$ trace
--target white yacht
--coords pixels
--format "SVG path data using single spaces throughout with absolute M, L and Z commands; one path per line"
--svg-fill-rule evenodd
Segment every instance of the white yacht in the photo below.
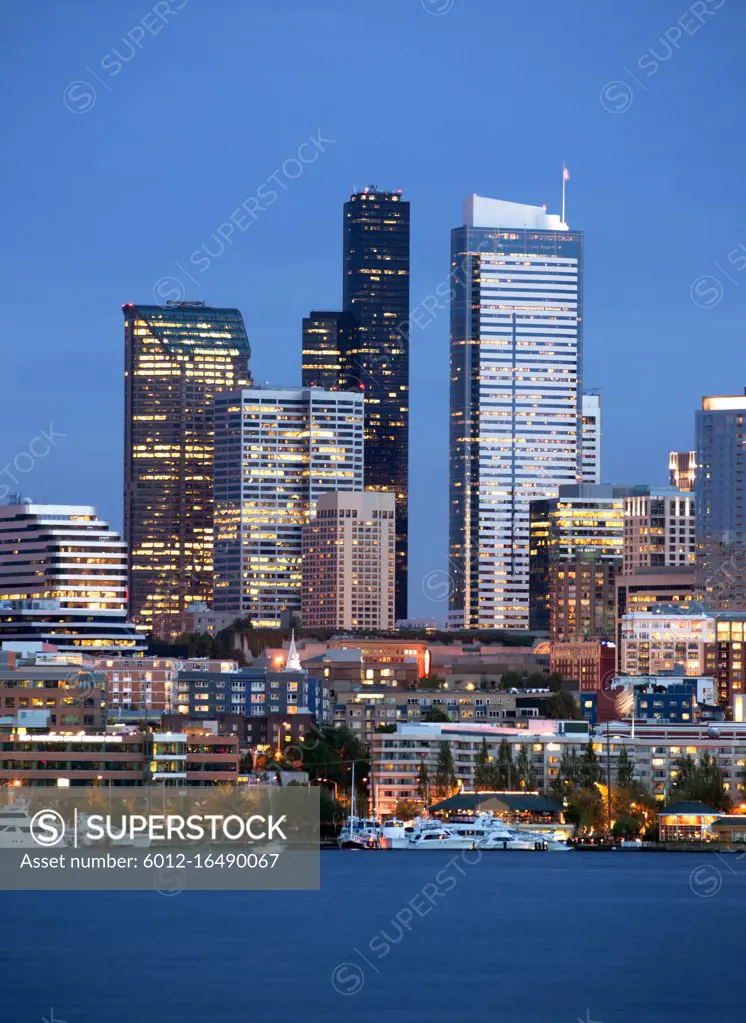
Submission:
M 0 806 L 0 849 L 29 848 L 41 849 L 40 845 L 33 838 L 30 827 L 31 819 L 24 801 L 20 800 L 14 803 Z M 66 848 L 66 843 L 64 840 L 56 844 L 55 848 Z
M 338 839 L 339 849 L 380 849 L 382 832 L 380 824 L 375 818 L 369 818 L 349 817 L 341 829 Z

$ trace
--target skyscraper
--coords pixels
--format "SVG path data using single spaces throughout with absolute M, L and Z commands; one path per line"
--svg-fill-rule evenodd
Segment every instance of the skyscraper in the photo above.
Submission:
M 601 484 L 601 400 L 598 394 L 582 394 L 582 423 L 581 427 L 582 443 L 582 449 L 581 470 L 582 482 L 589 484 Z
M 175 632 L 180 631 L 179 618 L 192 602 L 212 600 L 213 538 L 213 399 L 217 393 L 250 383 L 249 366 L 250 348 L 239 310 L 210 308 L 203 303 L 182 302 L 161 306 L 125 305 L 125 461 L 124 506 L 125 536 L 129 549 L 129 595 L 131 615 L 141 623 L 158 625 L 161 632 L 173 615 Z
M 355 318 L 355 333 L 349 356 L 348 386 L 362 386 L 365 396 L 365 480 L 367 489 L 392 491 L 396 497 L 396 618 L 407 618 L 408 551 L 409 353 L 409 336 L 410 206 L 398 192 L 385 192 L 372 187 L 352 195 L 344 207 L 343 249 L 344 253 L 343 309 Z
M 581 394 L 583 237 L 543 208 L 472 196 L 466 201 L 464 225 L 452 231 L 451 375 L 450 512 L 451 619 L 454 625 L 485 628 L 527 628 L 529 624 L 529 501 L 556 496 L 560 485 L 577 483 L 581 472 Z
M 215 564 L 214 609 L 250 617 L 256 626 L 280 626 L 284 616 L 301 611 L 302 529 L 315 511 L 319 496 L 330 491 L 363 491 L 363 394 L 317 389 L 267 389 L 253 388 L 217 396 L 215 403 Z
M 392 493 L 335 493 L 321 495 L 316 514 L 303 528 L 303 557 L 302 620 L 305 627 L 351 630 L 389 630 L 394 628 L 395 528 L 395 499 Z
M 746 511 L 746 432 L 743 427 L 746 416 L 746 392 L 742 395 L 703 397 L 701 410 L 696 413 L 696 517 L 698 588 L 707 601 L 722 610 L 739 609 L 746 605 L 746 523 L 743 516 Z
M 315 311 L 303 319 L 302 334 L 302 387 L 318 387 L 329 390 L 346 387 L 348 383 L 349 368 L 348 364 L 349 354 L 353 346 L 354 328 L 354 319 L 349 313 L 324 311 Z M 357 387 L 357 381 L 352 386 Z
M 530 627 L 535 630 L 547 630 L 551 624 L 552 565 L 560 565 L 563 572 L 575 571 L 571 566 L 580 556 L 586 565 L 595 560 L 612 563 L 614 570 L 621 567 L 624 530 L 624 498 L 630 488 L 585 484 L 560 486 L 558 498 L 531 501 L 529 517 L 530 559 L 529 583 L 530 599 Z M 610 577 L 610 588 L 614 589 L 614 573 Z
M 670 568 L 682 568 L 693 569 L 695 560 L 695 504 L 693 495 L 667 487 L 651 488 L 640 488 L 641 493 L 624 497 L 624 533 L 623 574 L 630 575 L 642 570 L 660 571 Z
M 0 641 L 46 641 L 59 645 L 61 649 L 87 652 L 136 653 L 145 649 L 143 640 L 126 616 L 127 552 L 121 537 L 100 519 L 94 507 L 28 503 L 0 506 Z
M 669 455 L 669 482 L 671 486 L 683 492 L 691 492 L 695 491 L 696 473 L 696 451 L 671 451 Z

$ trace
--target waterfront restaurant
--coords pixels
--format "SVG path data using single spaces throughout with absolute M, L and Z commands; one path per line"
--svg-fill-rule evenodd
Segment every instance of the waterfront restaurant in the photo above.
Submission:
M 746 813 L 731 814 L 718 817 L 711 826 L 712 837 L 717 840 L 726 843 L 746 843 Z
M 711 828 L 714 821 L 721 816 L 718 811 L 714 810 L 699 802 L 685 801 L 666 806 L 658 815 L 660 841 L 708 841 L 714 837 Z
M 561 826 L 563 822 L 563 806 L 536 792 L 482 792 L 473 793 L 460 792 L 430 807 L 432 813 L 450 819 L 455 816 L 463 817 L 484 813 L 489 813 L 515 827 L 528 826 L 543 830 L 542 826 Z M 573 826 L 568 826 L 566 830 L 571 833 Z

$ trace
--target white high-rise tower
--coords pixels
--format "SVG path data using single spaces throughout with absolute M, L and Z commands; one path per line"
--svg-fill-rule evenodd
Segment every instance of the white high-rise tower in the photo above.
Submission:
M 452 232 L 450 497 L 450 607 L 452 624 L 483 628 L 529 628 L 529 501 L 557 496 L 559 485 L 577 483 L 581 475 L 582 233 L 573 231 L 543 208 L 473 196 L 466 201 L 464 225 Z

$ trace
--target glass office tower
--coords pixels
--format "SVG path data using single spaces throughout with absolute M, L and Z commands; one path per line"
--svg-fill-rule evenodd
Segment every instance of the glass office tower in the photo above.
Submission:
M 348 358 L 353 347 L 354 327 L 354 319 L 350 314 L 336 311 L 312 311 L 309 316 L 304 317 L 302 325 L 302 387 L 318 387 L 329 390 L 348 387 Z
M 743 427 L 746 416 L 746 391 L 744 395 L 703 397 L 701 410 L 696 413 L 696 458 L 695 509 L 697 552 L 697 589 L 708 603 L 721 610 L 741 609 L 746 603 L 746 523 L 744 517 L 746 510 L 746 432 Z
M 216 611 L 251 617 L 255 626 L 275 627 L 301 609 L 303 527 L 315 513 L 318 500 L 326 492 L 363 491 L 363 394 L 319 389 L 253 388 L 217 396 L 215 403 L 215 576 L 213 606 Z
M 180 618 L 193 601 L 211 602 L 213 562 L 213 398 L 218 392 L 250 384 L 249 364 L 250 348 L 240 311 L 208 307 L 203 303 L 181 303 L 158 306 L 125 305 L 125 460 L 124 505 L 125 537 L 129 550 L 129 608 L 134 619 L 166 635 L 180 632 Z
M 365 489 L 394 492 L 396 498 L 396 619 L 407 618 L 409 399 L 409 342 L 410 204 L 397 192 L 387 192 L 371 187 L 353 195 L 345 205 L 343 241 L 344 263 L 343 309 L 354 317 L 356 328 L 349 356 L 347 387 L 361 387 L 365 396 Z
M 466 201 L 464 225 L 452 231 L 452 255 L 450 449 L 450 611 L 452 624 L 469 628 L 529 628 L 529 501 L 557 496 L 559 486 L 576 483 L 581 477 L 581 397 L 583 237 L 542 208 L 472 196 Z

